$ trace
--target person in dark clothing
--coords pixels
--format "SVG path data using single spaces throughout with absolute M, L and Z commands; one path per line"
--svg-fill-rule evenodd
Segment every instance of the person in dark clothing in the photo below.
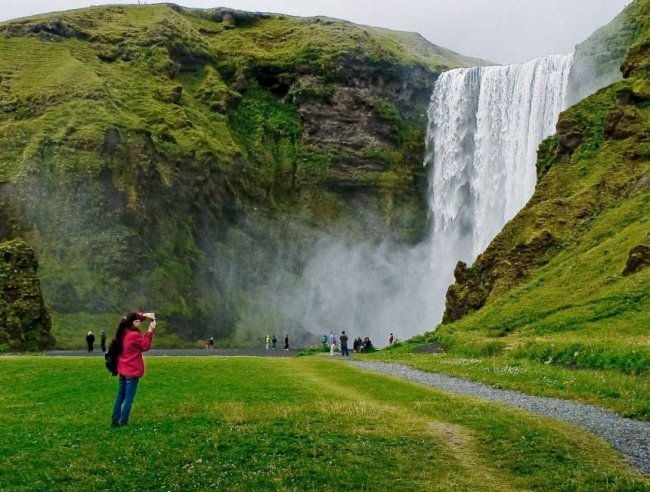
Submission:
M 363 343 L 363 351 L 372 351 L 374 348 L 372 343 L 369 337 L 365 337 Z
M 272 348 L 275 350 L 276 349 L 277 339 L 275 335 L 273 335 L 272 340 Z
M 91 330 L 89 331 L 86 337 L 87 346 L 88 348 L 88 353 L 93 352 L 94 346 L 95 337 Z
M 101 348 L 102 353 L 105 353 L 106 351 L 106 340 L 107 338 L 105 333 L 104 330 L 101 330 L 100 338 Z
M 284 350 L 289 350 L 289 336 L 287 335 L 285 335 L 284 342 Z
M 345 331 L 342 331 L 340 336 L 339 338 L 340 344 L 341 356 L 345 356 L 349 357 L 349 353 L 347 344 L 348 340 L 348 336 L 346 335 Z

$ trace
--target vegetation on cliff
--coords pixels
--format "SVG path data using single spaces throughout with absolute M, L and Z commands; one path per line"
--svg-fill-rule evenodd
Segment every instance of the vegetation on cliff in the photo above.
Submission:
M 339 226 L 353 235 L 415 242 L 422 237 L 426 213 L 421 165 L 425 108 L 438 70 L 477 63 L 432 45 L 417 35 L 371 28 L 325 18 L 306 19 L 222 10 L 194 10 L 162 5 L 92 8 L 0 24 L 0 176 L 3 238 L 24 237 L 38 252 L 44 296 L 56 325 L 74 323 L 74 313 L 103 315 L 137 308 L 156 309 L 172 331 L 189 336 L 230 337 L 242 319 L 257 319 L 268 329 L 268 321 L 255 314 L 256 288 L 267 284 L 277 257 L 296 258 L 282 267 L 290 273 L 299 268 L 301 259 L 285 251 L 305 251 L 318 237 Z
M 54 347 L 54 337 L 50 334 L 51 324 L 50 316 L 45 308 L 41 293 L 38 275 L 38 266 L 34 251 L 22 241 L 17 240 L 0 243 L 0 352 L 10 350 L 40 350 Z

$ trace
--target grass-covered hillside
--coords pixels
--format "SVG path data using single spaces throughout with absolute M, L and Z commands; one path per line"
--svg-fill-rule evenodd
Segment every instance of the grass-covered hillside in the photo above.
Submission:
M 638 0 L 631 5 L 638 25 L 622 68 L 625 79 L 596 93 L 563 113 L 557 126 L 558 134 L 545 141 L 539 150 L 538 185 L 529 203 L 503 230 L 472 266 L 458 264 L 455 283 L 448 291 L 445 319 L 435 332 L 420 337 L 417 342 L 430 342 L 429 349 L 443 351 L 444 355 L 423 358 L 417 363 L 501 385 L 595 402 L 639 418 L 650 419 L 650 323 L 650 1 Z M 408 359 L 413 350 L 427 350 L 427 346 L 396 350 Z
M 421 163 L 423 152 L 424 112 L 437 73 L 442 69 L 479 63 L 428 43 L 418 35 L 371 28 L 326 18 L 307 19 L 223 10 L 192 10 L 169 5 L 97 7 L 0 23 L 0 241 L 22 237 L 37 250 L 45 303 L 53 316 L 54 332 L 88 328 L 88 315 L 108 315 L 134 309 L 156 309 L 170 330 L 191 337 L 211 335 L 226 339 L 258 298 L 251 290 L 269 283 L 270 263 L 289 257 L 282 268 L 290 273 L 300 268 L 300 253 L 334 227 L 362 237 L 390 237 L 408 243 L 421 239 L 426 219 Z M 270 321 L 266 316 L 258 321 L 267 329 Z

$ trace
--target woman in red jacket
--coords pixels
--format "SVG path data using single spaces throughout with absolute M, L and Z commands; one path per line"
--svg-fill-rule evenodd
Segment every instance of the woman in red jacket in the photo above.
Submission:
M 117 371 L 119 375 L 118 393 L 114 406 L 112 416 L 112 427 L 126 426 L 133 403 L 139 380 L 144 374 L 144 364 L 142 352 L 150 350 L 156 326 L 155 313 L 130 313 L 120 321 L 115 337 L 111 343 L 109 351 L 118 355 Z M 151 322 L 146 333 L 142 335 L 139 329 L 141 322 L 149 318 Z

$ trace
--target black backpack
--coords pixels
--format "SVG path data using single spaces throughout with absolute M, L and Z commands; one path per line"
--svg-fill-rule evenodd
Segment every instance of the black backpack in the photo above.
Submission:
M 113 343 L 111 343 L 108 350 L 105 354 L 105 365 L 107 369 L 113 376 L 117 376 L 117 367 L 118 357 L 115 353 Z

